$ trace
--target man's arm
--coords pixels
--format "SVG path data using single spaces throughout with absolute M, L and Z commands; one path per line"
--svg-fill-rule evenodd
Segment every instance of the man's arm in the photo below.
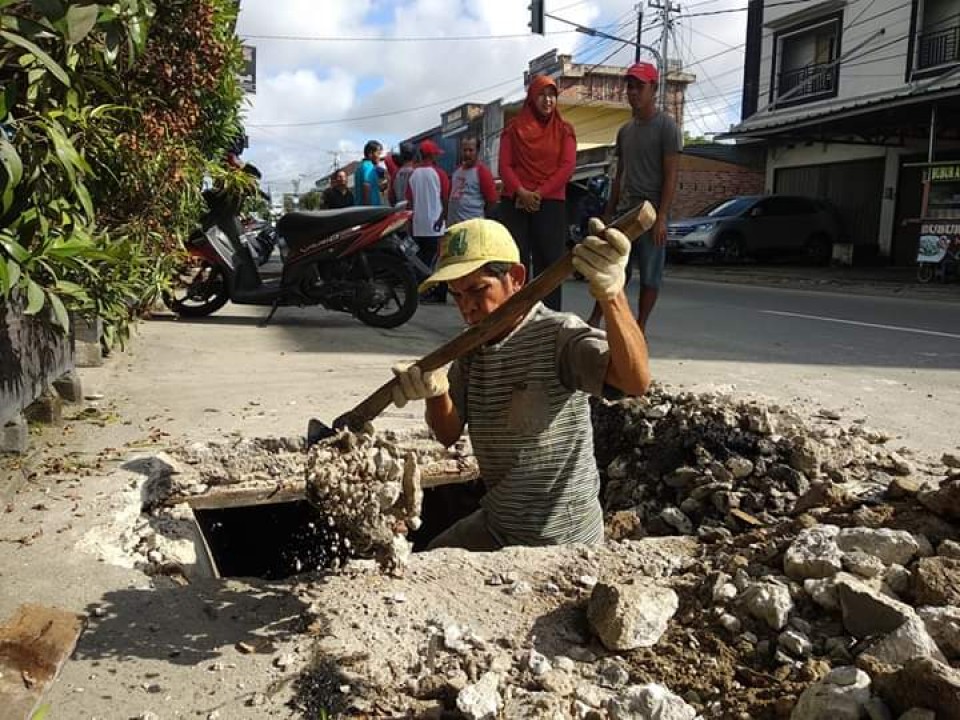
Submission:
M 678 177 L 680 153 L 670 153 L 663 156 L 663 163 L 664 173 L 661 191 L 661 199 L 660 206 L 657 210 L 657 220 L 653 228 L 653 238 L 656 245 L 662 246 L 666 244 L 667 230 L 667 224 L 671 207 L 675 197 Z
M 448 392 L 436 397 L 426 399 L 425 420 L 439 442 L 446 447 L 453 445 L 461 437 L 464 425 Z
M 499 199 L 492 174 L 487 166 L 481 163 L 477 163 L 478 177 L 481 193 L 484 200 L 484 213 L 486 217 L 490 217 L 494 213 Z
M 647 345 L 643 334 L 632 312 L 626 294 L 622 291 L 612 300 L 599 300 L 598 302 L 603 312 L 609 349 L 609 364 L 604 383 L 620 390 L 628 395 L 637 396 L 644 395 L 651 383 Z

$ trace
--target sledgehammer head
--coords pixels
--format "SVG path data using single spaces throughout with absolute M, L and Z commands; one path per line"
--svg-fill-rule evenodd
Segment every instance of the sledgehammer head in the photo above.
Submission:
M 621 231 L 629 238 L 634 241 L 652 228 L 657 219 L 657 213 L 652 204 L 648 201 L 644 201 L 642 205 L 629 211 L 615 220 L 611 225 Z

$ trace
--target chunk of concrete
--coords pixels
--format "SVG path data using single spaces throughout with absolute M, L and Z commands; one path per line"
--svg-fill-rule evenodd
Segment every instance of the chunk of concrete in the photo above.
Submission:
M 919 542 L 908 531 L 885 528 L 852 527 L 841 529 L 836 538 L 836 543 L 843 552 L 860 551 L 876 557 L 887 565 L 894 564 L 907 565 L 916 554 L 919 548 Z
M 865 705 L 869 702 L 871 695 L 871 681 L 866 672 L 850 666 L 842 666 L 832 670 L 823 678 L 806 689 L 801 695 L 790 716 L 790 720 L 859 720 L 865 714 Z
M 843 574 L 837 577 L 836 586 L 845 629 L 854 637 L 863 638 L 890 633 L 898 628 L 916 614 L 909 605 L 889 597 L 849 574 Z
M 788 576 L 797 580 L 830 577 L 842 569 L 842 554 L 835 540 L 841 529 L 832 525 L 819 525 L 801 530 L 784 555 L 784 571 Z
M 631 585 L 616 583 L 599 583 L 594 587 L 588 604 L 587 613 L 589 623 L 606 648 L 612 650 L 630 650 L 642 647 L 651 647 L 659 640 L 679 606 L 679 598 L 673 590 L 649 581 L 642 581 Z

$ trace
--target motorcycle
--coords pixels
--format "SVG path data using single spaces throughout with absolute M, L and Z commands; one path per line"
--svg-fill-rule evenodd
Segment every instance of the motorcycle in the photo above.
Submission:
M 929 283 L 935 278 L 945 283 L 952 276 L 960 276 L 960 236 L 940 235 L 921 235 L 919 240 L 917 260 L 917 280 L 921 283 Z
M 369 326 L 391 329 L 404 323 L 415 313 L 418 303 L 416 272 L 422 272 L 415 241 L 397 235 L 412 213 L 388 207 L 358 207 L 336 210 L 287 213 L 277 221 L 275 243 L 281 248 L 282 270 L 279 277 L 263 277 L 255 251 L 243 241 L 236 213 L 237 202 L 221 190 L 208 189 L 202 193 L 209 209 L 201 219 L 201 227 L 191 235 L 186 245 L 191 261 L 176 280 L 173 289 L 164 295 L 165 304 L 179 316 L 195 318 L 212 314 L 229 302 L 272 307 L 263 325 L 267 324 L 280 306 L 319 305 L 328 309 L 351 313 Z

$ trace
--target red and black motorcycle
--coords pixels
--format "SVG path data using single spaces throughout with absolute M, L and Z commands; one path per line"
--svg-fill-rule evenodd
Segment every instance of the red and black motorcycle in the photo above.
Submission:
M 209 209 L 201 220 L 201 228 L 190 237 L 186 247 L 193 261 L 163 299 L 170 309 L 182 317 L 202 317 L 219 310 L 228 300 L 238 304 L 269 306 L 273 309 L 262 324 L 267 324 L 279 307 L 319 305 L 327 309 L 351 313 L 370 326 L 390 329 L 404 323 L 415 313 L 418 304 L 417 273 L 429 272 L 416 257 L 416 242 L 399 234 L 412 213 L 390 207 L 359 207 L 337 210 L 287 213 L 277 222 L 276 233 L 282 259 L 282 270 L 277 278 L 262 275 L 252 249 L 243 241 L 234 203 L 223 191 L 208 190 L 203 193 Z

